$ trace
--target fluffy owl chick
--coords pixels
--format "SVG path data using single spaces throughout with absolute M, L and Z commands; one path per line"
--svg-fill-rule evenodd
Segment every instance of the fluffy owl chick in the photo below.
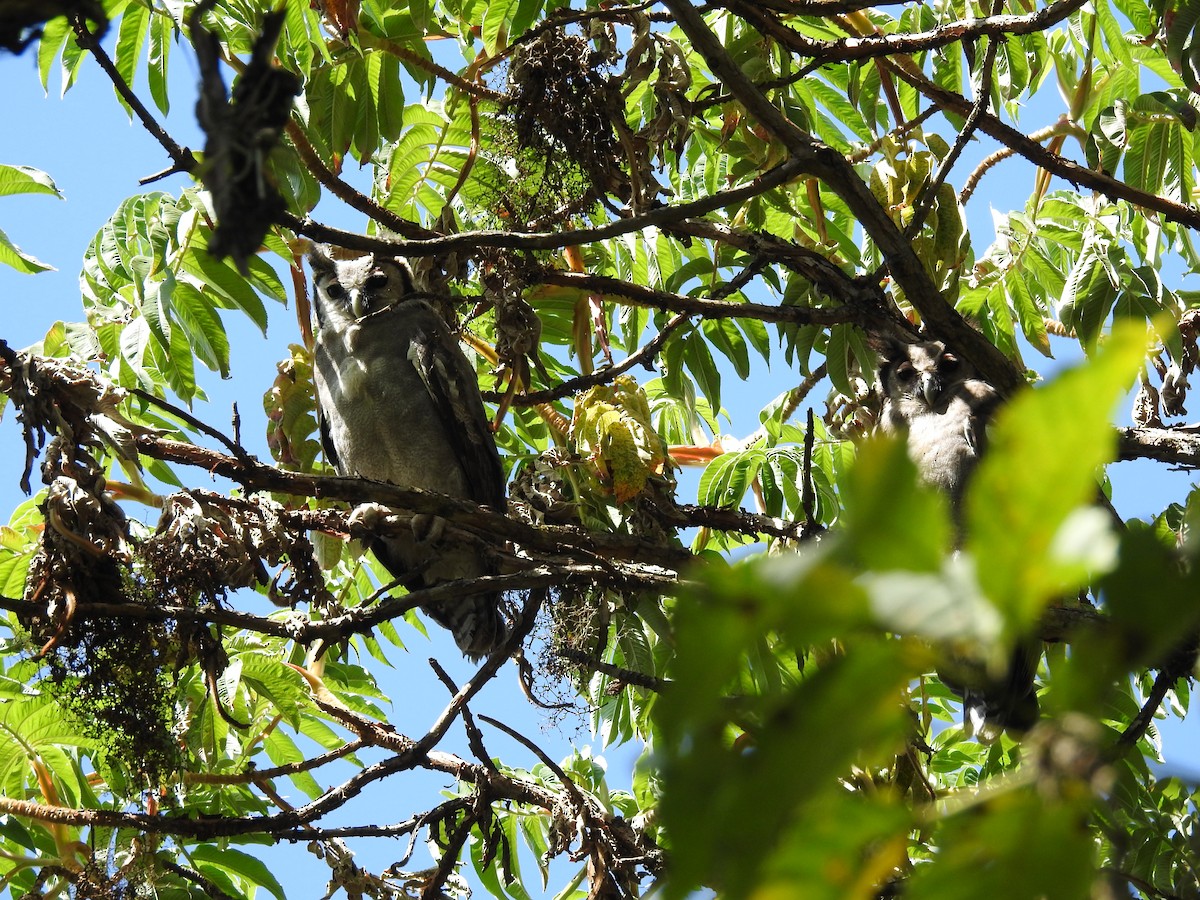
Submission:
M 1002 399 L 992 386 L 978 377 L 973 367 L 939 342 L 907 343 L 885 337 L 872 342 L 880 357 L 878 380 L 884 397 L 879 426 L 885 432 L 902 437 L 923 481 L 947 494 L 960 541 L 963 523 L 962 503 L 969 480 L 986 446 L 986 428 Z M 1034 682 L 1041 641 L 1019 643 L 1005 672 L 986 672 L 978 666 L 954 661 L 938 672 L 944 682 L 963 698 L 964 730 L 989 743 L 1004 730 L 1025 731 L 1038 721 L 1038 707 Z
M 473 370 L 443 319 L 414 287 L 412 272 L 403 260 L 375 255 L 337 261 L 323 248 L 315 247 L 308 258 L 314 274 L 314 376 L 321 440 L 325 452 L 339 473 L 442 493 L 503 510 L 505 503 L 504 475 Z M 415 517 L 413 532 L 372 541 L 371 549 L 388 571 L 414 589 L 494 573 L 476 548 L 418 536 L 424 517 Z M 497 594 L 478 594 L 426 606 L 426 613 L 452 632 L 460 649 L 471 658 L 483 655 L 499 646 L 508 635 Z

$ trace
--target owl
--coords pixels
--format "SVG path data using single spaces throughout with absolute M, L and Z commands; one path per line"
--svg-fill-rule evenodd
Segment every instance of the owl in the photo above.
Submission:
M 884 432 L 904 437 L 911 457 L 923 481 L 947 494 L 956 522 L 961 522 L 961 505 L 968 480 L 985 448 L 987 424 L 1001 401 L 993 386 L 979 378 L 971 365 L 950 351 L 940 342 L 906 343 L 890 341 L 876 346 L 881 356 L 878 378 L 884 396 L 879 426 Z
M 326 455 L 339 473 L 442 493 L 500 510 L 505 508 L 504 474 L 473 369 L 447 325 L 414 284 L 413 272 L 403 259 L 378 256 L 337 260 L 324 248 L 315 246 L 308 258 L 313 272 L 314 377 L 321 441 Z M 413 589 L 495 573 L 476 547 L 439 540 L 442 520 L 414 515 L 411 533 L 375 539 L 369 547 L 391 574 Z M 476 659 L 503 644 L 507 630 L 498 594 L 477 594 L 425 606 L 429 616 L 452 632 L 461 651 Z
M 883 400 L 878 428 L 905 440 L 908 452 L 924 482 L 946 494 L 960 544 L 964 524 L 962 506 L 969 480 L 986 448 L 986 428 L 1002 399 L 996 390 L 979 376 L 969 362 L 948 350 L 942 342 L 905 343 L 888 337 L 871 341 L 880 356 L 878 380 Z M 1040 640 L 1019 642 L 1004 672 L 989 672 L 967 661 L 951 660 L 938 672 L 944 683 L 963 698 L 964 730 L 987 742 L 994 741 L 1005 728 L 1021 733 L 1037 722 L 1038 708 L 1034 680 L 1041 649 Z

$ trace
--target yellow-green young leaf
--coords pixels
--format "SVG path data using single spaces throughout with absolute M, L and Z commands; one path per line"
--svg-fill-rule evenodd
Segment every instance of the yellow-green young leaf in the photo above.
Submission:
M 879 434 L 862 443 L 855 462 L 845 477 L 842 492 L 844 507 L 842 522 L 844 526 L 842 550 L 863 568 L 879 571 L 898 569 L 914 571 L 937 571 L 950 544 L 951 530 L 945 497 L 919 483 L 915 466 L 908 457 L 904 442 Z
M 998 606 L 1012 630 L 1019 632 L 1032 625 L 1044 607 L 1055 596 L 1080 586 L 1080 568 L 1067 558 L 1072 538 L 1061 531 L 1065 525 L 1091 528 L 1087 521 L 1068 518 L 1078 506 L 1094 501 L 1097 494 L 1097 470 L 1115 457 L 1115 432 L 1109 419 L 1119 398 L 1129 386 L 1147 347 L 1143 327 L 1117 328 L 1095 358 L 1067 372 L 1046 387 L 1023 392 L 1002 409 L 989 433 L 988 451 L 975 474 L 966 501 L 968 549 L 979 562 L 979 578 L 988 596 Z
M 278 374 L 271 388 L 263 394 L 263 406 L 268 418 L 267 441 L 274 458 L 288 468 L 303 471 L 311 471 L 321 448 L 313 436 L 316 431 L 315 408 L 312 384 L 312 355 L 298 344 L 289 345 L 290 357 L 277 364 Z
M 653 427 L 650 409 L 644 393 L 632 377 L 622 375 L 610 385 L 594 387 L 577 400 L 571 427 L 571 436 L 580 455 L 584 457 L 602 484 L 611 489 L 617 500 L 623 502 L 639 494 L 651 476 L 663 474 L 667 458 L 666 447 Z

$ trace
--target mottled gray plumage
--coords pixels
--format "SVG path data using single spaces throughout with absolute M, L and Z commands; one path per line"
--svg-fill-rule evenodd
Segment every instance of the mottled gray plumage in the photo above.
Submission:
M 309 255 L 314 277 L 314 371 L 321 438 L 326 454 L 339 473 L 439 492 L 503 510 L 505 503 L 503 472 L 478 388 L 476 374 L 446 324 L 414 286 L 411 270 L 402 259 L 373 256 L 337 261 L 319 246 Z M 390 572 L 413 589 L 494 573 L 476 547 L 418 536 L 429 517 L 415 517 L 413 532 L 374 541 L 370 549 Z M 476 595 L 425 607 L 427 614 L 452 632 L 461 650 L 476 658 L 496 648 L 507 637 L 498 594 Z
M 990 384 L 980 379 L 972 366 L 938 342 L 904 343 L 893 339 L 875 340 L 875 348 L 880 355 L 878 378 L 883 397 L 879 427 L 885 432 L 902 437 L 923 481 L 947 494 L 960 541 L 963 525 L 963 499 L 971 476 L 986 447 L 986 428 L 1002 398 Z M 1034 678 L 1041 649 L 1040 640 L 1018 643 L 1006 671 L 994 674 L 959 660 L 952 660 L 938 672 L 947 685 L 963 697 L 964 729 L 990 743 L 1007 727 L 1017 732 L 1029 729 L 1039 718 Z
M 884 396 L 880 426 L 885 432 L 905 436 L 909 452 L 923 480 L 947 494 L 957 521 L 961 516 L 961 504 L 968 479 L 984 449 L 986 441 L 986 425 L 999 403 L 999 396 L 991 385 L 977 377 L 973 367 L 937 342 L 907 344 L 892 341 L 882 347 L 879 377 Z

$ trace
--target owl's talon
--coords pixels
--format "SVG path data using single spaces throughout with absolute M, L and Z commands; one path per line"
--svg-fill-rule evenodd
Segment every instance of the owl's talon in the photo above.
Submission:
M 352 531 L 360 529 L 371 532 L 377 531 L 386 521 L 387 516 L 392 515 L 392 510 L 378 503 L 368 502 L 355 507 L 350 513 L 347 520 L 348 525 Z

